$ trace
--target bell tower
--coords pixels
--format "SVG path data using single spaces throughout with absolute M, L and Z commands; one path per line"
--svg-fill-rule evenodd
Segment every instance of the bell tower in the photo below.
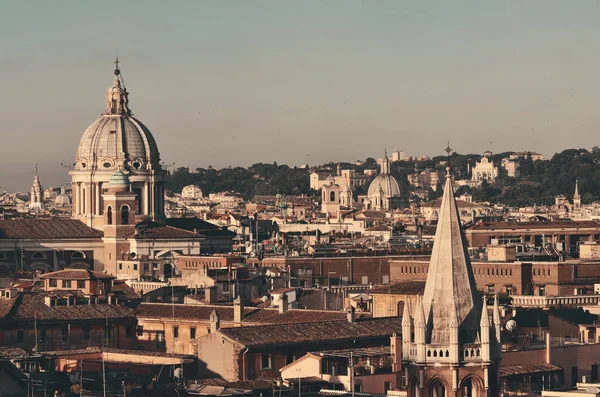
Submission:
M 129 251 L 129 243 L 126 238 L 135 232 L 136 194 L 130 191 L 130 183 L 127 175 L 121 171 L 117 171 L 111 176 L 107 191 L 102 196 L 105 207 L 104 210 L 104 238 L 103 236 L 105 255 L 105 269 L 109 274 L 117 275 L 116 262 L 120 257 L 120 253 L 124 251 Z
M 424 294 L 418 300 L 411 314 L 406 304 L 402 321 L 403 362 L 405 385 L 409 397 L 445 397 L 449 396 L 482 397 L 498 395 L 499 372 L 498 367 L 501 357 L 500 326 L 500 315 L 496 299 L 491 314 L 485 297 L 481 297 L 477 289 L 455 200 L 451 174 L 448 166 L 444 190 Z

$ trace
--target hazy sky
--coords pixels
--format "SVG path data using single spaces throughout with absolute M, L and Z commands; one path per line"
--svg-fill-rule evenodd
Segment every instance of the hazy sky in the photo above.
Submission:
M 164 162 L 193 167 L 240 165 L 275 161 L 294 165 L 353 160 L 380 155 L 384 148 L 402 150 L 409 154 L 441 154 L 447 139 L 458 153 L 531 149 L 549 155 L 568 147 L 590 147 L 600 143 L 600 2 L 594 0 L 452 1 L 355 1 L 349 0 L 281 1 L 9 1 L 0 6 L 0 115 L 2 132 L 0 186 L 13 190 L 29 188 L 35 162 L 39 163 L 42 184 L 55 187 L 70 180 L 60 162 L 72 163 L 81 134 L 104 110 L 104 93 L 111 84 L 114 55 L 118 52 L 134 115 L 151 128 Z

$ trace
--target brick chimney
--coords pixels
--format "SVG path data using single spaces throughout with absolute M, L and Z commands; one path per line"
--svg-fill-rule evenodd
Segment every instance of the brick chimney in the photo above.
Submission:
M 244 316 L 244 303 L 240 296 L 234 300 L 233 310 L 234 312 L 234 321 L 239 323 L 243 320 Z
M 353 323 L 355 322 L 355 307 L 351 306 L 350 306 L 346 308 L 347 321 Z
M 205 303 L 210 304 L 215 304 L 217 301 L 217 288 L 214 286 L 207 286 L 204 288 L 205 294 Z
M 213 333 L 220 329 L 220 318 L 215 309 L 210 315 L 210 332 Z
M 282 293 L 280 297 L 279 304 L 279 314 L 281 314 L 285 313 L 288 309 L 288 298 L 286 293 Z

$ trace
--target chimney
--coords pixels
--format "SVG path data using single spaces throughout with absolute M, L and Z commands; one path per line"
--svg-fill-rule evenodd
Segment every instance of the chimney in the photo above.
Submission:
M 214 311 L 210 314 L 210 332 L 213 333 L 220 329 L 220 318 L 216 310 L 212 310 Z
M 285 313 L 288 309 L 288 298 L 286 293 L 282 293 L 280 297 L 279 304 L 279 314 L 281 314 Z
M 238 323 L 242 321 L 244 317 L 244 304 L 242 299 L 238 296 L 239 297 L 234 300 L 234 307 L 233 305 L 234 313 L 234 322 Z
M 217 288 L 214 286 L 207 286 L 204 288 L 205 296 L 205 303 L 210 304 L 215 304 L 217 300 Z
M 355 322 L 355 307 L 351 306 L 350 306 L 346 308 L 347 321 L 353 323 Z

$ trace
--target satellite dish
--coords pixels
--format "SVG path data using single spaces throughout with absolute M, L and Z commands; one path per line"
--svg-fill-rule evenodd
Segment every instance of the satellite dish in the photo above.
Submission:
M 508 331 L 512 332 L 516 329 L 517 325 L 517 322 L 513 319 L 512 319 L 508 321 L 507 322 L 505 326 Z
M 184 378 L 183 377 L 183 368 L 179 367 L 174 370 L 174 377 L 178 379 Z

